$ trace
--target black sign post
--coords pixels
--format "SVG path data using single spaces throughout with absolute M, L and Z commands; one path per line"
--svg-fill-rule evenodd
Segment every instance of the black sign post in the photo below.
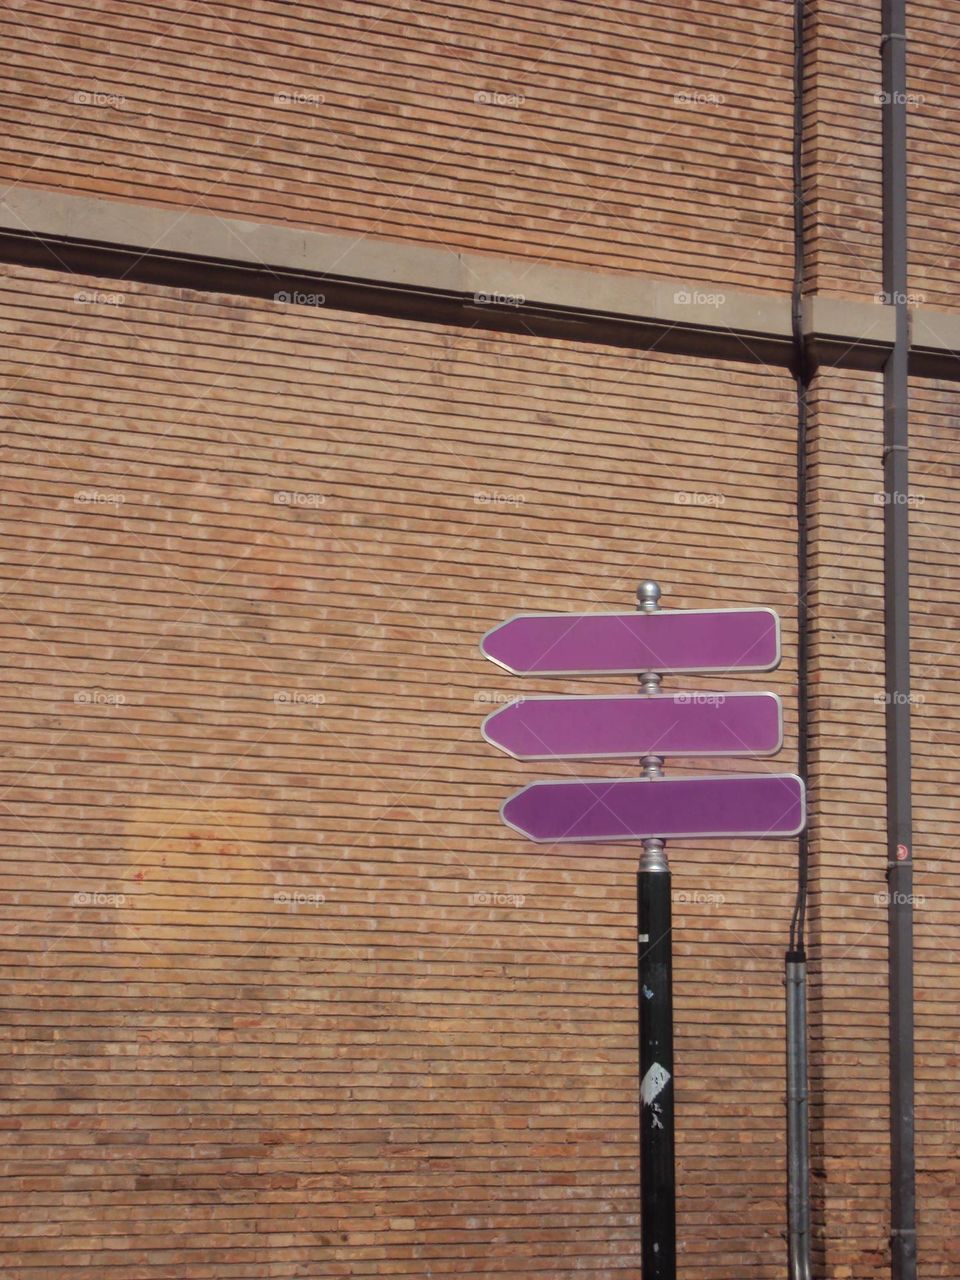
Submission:
M 676 1208 L 672 969 L 672 917 L 671 878 L 664 840 L 657 838 L 644 839 L 637 876 L 638 994 L 641 1232 L 642 1280 L 676 1280 Z M 658 611 L 661 592 L 657 583 L 645 580 L 638 589 L 638 608 L 645 613 Z M 652 754 L 642 759 L 643 775 L 652 780 L 662 775 L 663 759 Z M 640 678 L 642 692 L 653 696 L 660 692 L 661 680 L 659 672 L 647 671 Z

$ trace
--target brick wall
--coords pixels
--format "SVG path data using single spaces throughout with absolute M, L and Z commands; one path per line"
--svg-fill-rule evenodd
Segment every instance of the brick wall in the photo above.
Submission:
M 807 118 L 809 281 L 811 288 L 874 299 L 882 295 L 882 172 L 881 139 L 882 89 L 879 55 L 881 35 L 880 5 L 833 0 L 815 0 L 808 5 Z M 960 7 L 955 3 L 913 0 L 907 5 L 908 41 L 909 290 L 911 303 L 955 310 L 960 269 L 960 221 L 956 213 L 960 188 L 953 159 L 958 142 L 958 106 L 960 102 L 960 63 L 955 53 L 960 42 Z
M 889 1147 L 885 791 L 884 741 L 882 388 L 880 375 L 820 370 L 812 399 L 810 495 L 811 567 L 809 601 L 814 632 L 810 656 L 812 750 L 811 754 L 810 1039 L 812 1186 L 817 1274 L 841 1280 L 879 1280 L 889 1274 Z M 925 1237 L 924 1257 L 937 1246 Z
M 960 188 L 954 161 L 959 136 L 958 111 L 960 104 L 960 66 L 956 53 L 960 36 L 960 8 L 955 3 L 939 4 L 924 0 L 908 4 L 909 72 L 909 158 L 911 191 L 910 286 L 918 300 L 940 308 L 956 309 L 960 274 L 960 218 L 957 213 Z
M 813 400 L 810 534 L 814 542 L 810 602 L 816 632 L 811 654 L 813 749 L 810 768 L 813 872 L 811 903 L 811 1055 L 814 1221 L 821 1274 L 841 1280 L 878 1280 L 889 1273 L 889 1134 L 884 755 L 882 387 L 879 375 L 820 371 Z M 951 384 L 915 379 L 911 389 L 911 508 L 915 875 L 918 1200 L 921 1274 L 949 1280 L 958 1273 L 956 1168 L 960 1114 L 956 1096 L 956 1018 L 951 983 L 955 957 L 957 806 L 957 752 L 953 722 L 957 674 L 955 574 L 957 523 L 955 512 L 957 391 Z
M 960 1205 L 956 1175 L 960 1146 L 960 1106 L 956 1086 L 958 1070 L 958 1012 L 952 989 L 958 956 L 956 922 L 960 895 L 957 888 L 960 772 L 956 707 L 958 675 L 957 628 L 960 615 L 956 586 L 958 545 L 956 436 L 959 401 L 955 385 L 917 379 L 912 386 L 912 432 L 911 533 L 916 562 L 912 585 L 913 702 L 916 877 L 918 1148 L 918 1181 L 924 1236 L 938 1243 L 925 1255 L 925 1274 L 947 1280 L 960 1272 L 960 1247 L 955 1226 Z
M 853 0 L 814 0 L 806 5 L 805 106 L 805 227 L 807 238 L 807 289 L 875 299 L 882 289 L 881 82 L 879 51 L 881 29 L 879 4 L 864 5 Z
M 882 84 L 880 63 L 881 15 L 879 3 L 864 5 L 851 0 L 812 0 L 806 7 L 805 177 L 806 181 L 807 287 L 823 291 L 876 300 L 882 298 L 882 161 L 881 148 Z M 955 54 L 960 38 L 960 7 L 919 0 L 908 5 L 908 137 L 910 245 L 910 302 L 954 310 L 960 269 L 960 224 L 956 212 L 960 188 L 953 161 L 958 137 L 957 108 L 960 103 L 960 64 Z
M 477 658 L 477 636 L 516 609 L 629 608 L 638 578 L 660 577 L 668 605 L 771 603 L 785 616 L 785 666 L 737 686 L 774 687 L 786 697 L 788 769 L 796 744 L 795 402 L 785 371 L 420 324 L 19 269 L 5 271 L 0 303 L 8 329 L 1 639 L 9 661 L 3 779 L 7 1145 L 0 1213 L 17 1228 L 0 1261 L 13 1280 L 251 1280 L 353 1276 L 635 1274 L 638 1263 L 633 859 L 606 852 L 543 856 L 498 825 L 499 800 L 531 776 L 583 771 L 511 764 L 480 742 L 479 719 L 520 686 Z M 542 260 L 784 291 L 790 286 L 790 6 L 733 4 L 542 6 L 60 6 L 29 0 L 3 16 L 15 60 L 0 159 L 6 177 L 31 185 Z M 877 1280 L 889 1270 L 880 378 L 821 370 L 812 393 L 810 504 L 812 645 L 811 1046 L 814 1221 L 819 1276 Z M 792 903 L 795 846 L 675 850 L 681 1266 L 684 1280 L 779 1279 L 784 1270 L 783 953 Z M 951 996 L 955 806 L 954 389 L 923 381 L 913 387 L 919 1180 L 922 1273 L 956 1280 L 956 1055 Z M 880 288 L 879 6 L 821 0 L 808 6 L 807 218 L 810 289 L 875 298 Z M 952 308 L 956 263 L 951 167 L 955 14 L 923 1 L 911 13 L 912 287 L 925 301 Z M 539 682 L 530 691 L 630 687 Z
M 795 759 L 795 538 L 792 384 L 785 373 L 205 296 L 13 269 L 3 283 L 2 313 L 15 335 L 4 369 L 9 429 L 3 539 L 6 586 L 0 636 L 12 667 L 1 805 L 7 924 L 3 932 L 8 1120 L 2 1213 L 18 1226 L 0 1261 L 10 1280 L 260 1280 L 265 1277 L 575 1274 L 598 1279 L 636 1273 L 637 1116 L 633 854 L 608 850 L 546 856 L 499 825 L 499 800 L 540 768 L 506 761 L 479 740 L 480 717 L 518 685 L 478 658 L 478 634 L 514 610 L 630 607 L 637 577 L 655 573 L 673 605 L 770 603 L 786 617 L 782 671 L 737 681 L 786 695 L 788 768 Z M 783 957 L 796 854 L 789 842 L 734 850 L 675 850 L 682 1266 L 685 1279 L 783 1275 Z
M 790 280 L 791 16 L 783 2 L 603 5 L 508 3 L 453 7 L 428 0 L 409 6 L 349 3 L 238 5 L 61 5 L 42 0 L 15 0 L 2 18 L 15 66 L 4 111 L 0 175 L 33 185 L 438 245 L 779 290 Z

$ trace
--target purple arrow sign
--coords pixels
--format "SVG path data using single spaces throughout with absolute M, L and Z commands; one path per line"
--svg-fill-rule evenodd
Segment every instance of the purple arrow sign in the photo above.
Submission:
M 480 647 L 483 654 L 513 674 L 568 675 L 604 673 L 625 674 L 645 672 L 702 672 L 722 670 L 772 670 L 780 661 L 779 617 L 772 609 L 758 608 L 738 610 L 664 610 L 649 613 L 523 614 L 509 619 L 483 636 Z
M 739 837 L 743 838 L 786 837 L 798 834 L 805 825 L 805 789 L 797 775 L 749 775 L 655 779 L 595 779 L 569 782 L 561 780 L 534 782 L 508 798 L 500 811 L 505 823 L 536 842 L 616 842 L 652 838 Z
M 487 741 L 519 760 L 605 758 L 648 755 L 773 755 L 782 747 L 782 712 L 780 698 L 772 693 L 681 693 L 670 695 L 615 695 L 591 697 L 528 697 L 515 700 L 485 718 L 481 731 Z

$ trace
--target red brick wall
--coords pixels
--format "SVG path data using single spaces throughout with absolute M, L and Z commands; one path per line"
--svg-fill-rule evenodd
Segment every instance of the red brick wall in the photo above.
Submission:
M 957 112 L 960 107 L 960 60 L 956 57 L 960 35 L 960 7 L 955 3 L 933 3 L 929 0 L 916 0 L 907 6 L 909 46 L 909 156 L 911 193 L 910 284 L 916 299 L 937 307 L 955 309 L 960 281 L 960 216 L 957 209 L 960 189 L 955 160 L 960 131 Z
M 783 670 L 736 683 L 781 690 L 789 717 L 785 767 L 795 762 L 795 551 L 793 390 L 787 374 L 764 369 L 381 320 L 15 269 L 5 279 L 2 315 L 16 336 L 5 360 L 5 390 L 14 415 L 7 443 L 2 641 L 12 667 L 2 801 L 6 903 L 3 995 L 13 1039 L 4 1062 L 9 1114 L 3 1213 L 18 1224 L 0 1262 L 10 1279 L 257 1280 L 267 1277 L 577 1274 L 602 1280 L 637 1270 L 634 853 L 607 851 L 546 856 L 499 825 L 496 807 L 510 789 L 544 769 L 508 762 L 479 740 L 480 717 L 519 685 L 478 658 L 479 633 L 516 609 L 630 608 L 637 578 L 655 573 L 673 605 L 770 603 L 786 617 Z M 684 1278 L 780 1280 L 784 1258 L 783 957 L 796 857 L 790 842 L 760 848 L 675 848 L 681 1257 Z
M 477 636 L 516 609 L 629 608 L 638 578 L 658 576 L 669 604 L 770 603 L 786 617 L 784 669 L 741 682 L 786 695 L 789 768 L 796 738 L 795 400 L 786 372 L 16 270 L 4 278 L 6 442 L 1 637 L 10 663 L 0 818 L 4 825 L 6 1077 L 11 1102 L 2 1214 L 18 1228 L 0 1261 L 11 1280 L 263 1280 L 264 1276 L 619 1275 L 637 1270 L 633 859 L 609 853 L 546 857 L 500 828 L 496 807 L 510 788 L 550 769 L 507 763 L 479 741 L 480 717 L 519 686 L 477 659 Z M 31 185 L 542 260 L 786 291 L 790 282 L 790 5 L 556 6 L 415 6 L 79 7 L 30 0 L 7 11 L 15 93 L 4 106 L 3 173 Z M 812 620 L 811 1050 L 815 1228 L 819 1274 L 834 1280 L 877 1280 L 888 1272 L 888 1138 L 880 379 L 876 375 L 821 371 L 812 394 L 810 519 Z M 783 1275 L 783 955 L 792 900 L 795 848 L 675 849 L 681 1262 L 684 1280 Z M 956 1280 L 956 1057 L 951 988 L 955 813 L 954 390 L 920 381 L 913 390 L 919 1169 L 923 1274 Z M 880 291 L 879 7 L 825 0 L 808 6 L 808 287 L 872 298 Z M 920 300 L 953 307 L 953 14 L 924 1 L 911 11 L 912 288 Z
M 881 297 L 882 207 L 880 5 L 841 0 L 816 0 L 808 6 L 807 96 L 806 129 L 808 195 L 807 226 L 809 241 L 808 278 L 809 287 L 853 296 Z M 960 38 L 960 7 L 935 0 L 913 0 L 908 6 L 908 137 L 910 245 L 910 302 L 954 310 L 960 278 L 960 185 L 954 161 L 960 128 L 957 123 L 960 100 L 960 61 L 955 54 Z
M 960 1204 L 956 1173 L 960 1149 L 960 1101 L 957 1094 L 959 1020 L 954 988 L 957 961 L 958 857 L 960 759 L 958 755 L 957 688 L 960 671 L 957 642 L 960 607 L 956 585 L 960 532 L 957 508 L 957 423 L 960 399 L 956 385 L 916 379 L 912 387 L 912 434 L 911 531 L 916 564 L 912 585 L 913 704 L 915 800 L 917 993 L 918 1175 L 923 1238 L 934 1245 L 925 1252 L 925 1274 L 946 1280 L 960 1273 L 960 1243 L 956 1229 Z
M 806 111 L 805 115 L 807 268 L 808 288 L 874 299 L 882 299 L 882 165 L 881 146 L 882 86 L 880 60 L 881 20 L 879 3 L 865 5 L 851 0 L 815 0 L 807 6 Z M 960 223 L 957 213 L 960 185 L 953 160 L 957 148 L 960 63 L 955 53 L 960 37 L 960 8 L 955 4 L 918 0 L 908 4 L 908 148 L 910 209 L 910 302 L 955 309 L 960 275 Z
M 605 5 L 508 3 L 454 7 L 428 0 L 402 8 L 389 3 L 124 6 L 21 0 L 3 17 L 15 69 L 4 111 L 0 174 L 33 185 L 280 222 L 561 262 L 747 285 L 764 291 L 787 288 L 790 278 L 791 14 L 783 0 Z
M 884 754 L 882 387 L 879 375 L 820 371 L 813 400 L 811 499 L 812 577 L 810 601 L 815 630 L 811 658 L 813 751 L 811 761 L 813 888 L 811 899 L 811 1055 L 814 1218 L 821 1275 L 863 1280 L 889 1275 L 889 1129 Z M 917 1046 L 917 1152 L 921 1274 L 950 1280 L 958 1274 L 956 1167 L 960 1129 L 954 992 L 958 764 L 954 715 L 958 663 L 955 639 L 959 610 L 954 587 L 957 533 L 955 440 L 958 399 L 954 385 L 915 379 L 911 389 L 911 484 L 914 807 Z
M 806 19 L 806 231 L 808 235 L 808 288 L 882 300 L 882 178 L 881 125 L 883 88 L 879 58 L 881 43 L 881 7 L 838 0 L 813 0 Z M 960 8 L 918 0 L 908 5 L 908 129 L 910 217 L 910 303 L 955 309 L 960 267 L 959 180 L 954 162 L 959 134 L 960 64 L 955 51 L 960 38 Z
M 810 606 L 814 632 L 810 656 L 812 754 L 811 759 L 810 1039 L 812 1184 L 817 1274 L 843 1280 L 879 1280 L 889 1274 L 889 1141 L 885 793 L 884 739 L 882 389 L 880 375 L 821 370 L 815 384 L 810 435 Z M 926 1238 L 923 1247 L 935 1254 L 937 1245 Z
M 814 0 L 806 5 L 805 150 L 807 269 L 807 289 L 876 299 L 881 293 L 882 209 L 881 135 L 880 4 L 865 4 L 852 0 Z

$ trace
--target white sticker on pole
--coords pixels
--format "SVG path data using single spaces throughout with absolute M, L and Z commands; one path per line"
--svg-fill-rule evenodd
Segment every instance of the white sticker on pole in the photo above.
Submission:
M 643 1078 L 640 1088 L 641 1099 L 642 1105 L 651 1105 L 662 1091 L 670 1079 L 670 1073 L 658 1063 L 653 1063 Z

